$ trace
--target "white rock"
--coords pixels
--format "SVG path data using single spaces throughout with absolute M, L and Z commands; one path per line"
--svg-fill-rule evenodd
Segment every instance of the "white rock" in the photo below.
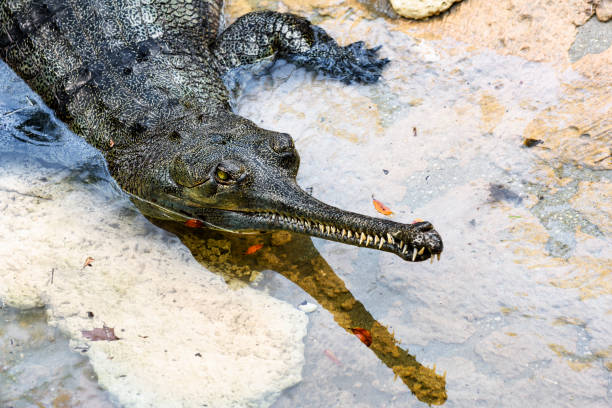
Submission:
M 301 304 L 297 307 L 303 312 L 306 313 L 310 313 L 314 312 L 317 308 L 317 305 L 307 302 L 305 302 Z
M 455 3 L 462 0 L 390 0 L 391 5 L 397 13 L 404 17 L 416 19 L 423 19 L 442 12 L 448 9 Z
M 290 305 L 247 287 L 236 290 L 228 288 L 222 279 L 199 265 L 176 237 L 153 226 L 104 180 L 89 186 L 71 183 L 71 170 L 44 167 L 28 157 L 8 162 L 4 157 L 0 171 L 0 297 L 7 305 L 24 308 L 43 305 L 47 307 L 50 323 L 58 326 L 72 337 L 71 346 L 89 346 L 88 355 L 102 385 L 114 395 L 121 406 L 130 407 L 238 407 L 270 405 L 283 389 L 299 382 L 304 361 L 303 342 L 307 320 L 305 315 Z M 113 328 L 120 341 L 87 341 L 80 332 L 104 325 Z M 94 258 L 91 267 L 82 267 L 87 256 Z M 87 312 L 93 312 L 94 318 L 87 318 Z

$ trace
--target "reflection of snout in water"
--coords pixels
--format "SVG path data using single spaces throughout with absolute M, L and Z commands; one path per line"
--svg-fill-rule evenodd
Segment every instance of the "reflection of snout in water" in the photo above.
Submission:
M 447 400 L 445 376 L 436 375 L 435 371 L 420 364 L 414 356 L 398 346 L 393 334 L 384 326 L 375 320 L 362 303 L 355 299 L 344 283 L 335 273 L 314 247 L 309 237 L 282 231 L 267 234 L 245 235 L 226 233 L 205 229 L 191 229 L 174 222 L 151 221 L 176 234 L 190 250 L 196 259 L 208 269 L 223 276 L 228 281 L 250 282 L 263 270 L 274 270 L 281 274 L 304 290 L 333 315 L 335 321 L 343 328 L 351 333 L 351 329 L 359 327 L 368 330 L 372 336 L 370 348 L 380 360 L 392 370 L 409 388 L 418 399 L 429 404 L 442 405 Z M 251 252 L 263 244 L 262 248 L 245 257 L 247 251 Z

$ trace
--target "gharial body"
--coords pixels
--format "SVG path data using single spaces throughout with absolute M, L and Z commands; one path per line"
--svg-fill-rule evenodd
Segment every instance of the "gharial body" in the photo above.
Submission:
M 268 11 L 247 13 L 219 34 L 222 0 L 0 0 L 0 55 L 43 99 L 70 128 L 103 153 L 111 174 L 125 192 L 133 196 L 143 212 L 149 216 L 180 221 L 195 220 L 205 226 L 236 232 L 286 230 L 395 253 L 409 261 L 421 261 L 442 253 L 442 240 L 429 222 L 403 224 L 344 211 L 316 200 L 300 188 L 295 181 L 300 159 L 288 134 L 263 129 L 232 112 L 223 78 L 231 69 L 278 57 L 346 82 L 372 83 L 378 80 L 387 60 L 377 58 L 375 49 L 367 49 L 361 41 L 342 48 L 320 28 L 295 15 Z

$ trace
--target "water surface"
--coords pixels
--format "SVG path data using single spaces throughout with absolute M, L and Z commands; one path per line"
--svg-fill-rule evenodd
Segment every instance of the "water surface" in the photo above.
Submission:
M 408 223 L 417 217 L 431 221 L 444 238 L 445 250 L 440 263 L 409 264 L 394 255 L 283 233 L 241 237 L 153 222 L 177 236 L 203 268 L 221 276 L 234 291 L 246 286 L 298 308 L 304 301 L 318 306 L 308 317 L 301 380 L 261 405 L 280 407 L 308 406 L 419 407 L 431 403 L 454 407 L 584 406 L 608 407 L 611 399 L 612 337 L 610 215 L 612 211 L 612 165 L 604 143 L 610 140 L 609 114 L 612 105 L 605 93 L 606 76 L 589 76 L 579 67 L 532 60 L 449 38 L 415 38 L 367 9 L 352 8 L 340 15 L 328 15 L 315 5 L 300 8 L 345 43 L 365 37 L 370 45 L 384 44 L 382 55 L 392 60 L 379 85 L 346 86 L 279 61 L 269 74 L 243 78 L 242 87 L 236 90 L 235 110 L 264 127 L 292 134 L 302 160 L 298 181 L 316 197 L 345 209 L 377 216 L 371 202 L 372 194 L 395 211 L 394 220 Z M 3 66 L 2 75 L 6 80 L 2 109 L 6 118 L 0 137 L 1 166 L 11 158 L 31 157 L 72 176 L 69 186 L 109 200 L 125 200 L 108 175 L 99 154 L 67 132 L 46 112 Z M 67 347 L 55 351 L 72 379 L 63 385 L 74 395 L 79 378 L 93 379 L 85 362 L 74 363 Z M 351 331 L 358 327 L 372 331 L 374 342 L 368 349 Z M 13 365 L 26 373 L 41 363 L 34 351 L 26 362 Z M 263 242 L 263 248 L 249 258 L 243 255 L 249 246 Z M 250 2 L 232 2 L 228 11 L 251 7 Z M 28 388 L 20 396 L 11 393 L 11 401 L 28 401 Z M 540 141 L 533 148 L 524 145 L 527 137 Z M 286 5 L 269 1 L 265 5 L 284 10 Z M 6 337 L 14 324 L 1 323 Z

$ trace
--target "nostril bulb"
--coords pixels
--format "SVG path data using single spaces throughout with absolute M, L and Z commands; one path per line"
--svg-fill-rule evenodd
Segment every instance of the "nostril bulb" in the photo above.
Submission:
M 294 145 L 293 140 L 290 135 L 284 133 L 280 133 L 273 136 L 271 142 L 271 146 L 274 151 L 278 153 L 282 153 L 294 150 Z

